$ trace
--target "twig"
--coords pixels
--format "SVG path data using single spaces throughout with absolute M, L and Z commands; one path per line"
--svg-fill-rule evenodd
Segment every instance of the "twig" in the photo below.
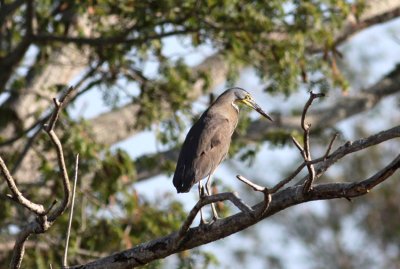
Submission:
M 304 156 L 304 150 L 302 146 L 300 144 L 292 135 L 291 138 L 292 141 L 301 153 L 304 158 L 305 154 Z
M 335 132 L 335 134 L 332 138 L 324 155 L 323 156 L 313 160 L 309 161 L 305 161 L 301 164 L 298 167 L 294 172 L 284 179 L 278 183 L 272 188 L 271 187 L 270 192 L 271 194 L 275 193 L 297 176 L 306 165 L 310 165 L 319 163 L 326 160 L 329 156 L 330 151 L 332 147 L 333 143 L 339 134 Z M 298 143 L 294 137 L 292 137 L 292 139 L 298 149 L 302 152 L 302 148 L 300 144 Z M 303 152 L 302 154 L 303 158 L 304 158 Z
M 70 235 L 72 223 L 73 213 L 75 198 L 77 181 L 78 177 L 79 153 L 78 155 L 77 153 L 75 166 L 74 183 L 72 193 L 72 198 L 70 211 L 69 218 L 65 247 L 63 260 L 62 264 L 62 268 L 68 267 L 67 266 L 67 262 L 68 250 Z
M 58 202 L 57 199 L 55 199 L 46 211 L 45 214 L 46 215 L 50 212 L 57 203 Z
M 271 201 L 271 195 L 268 189 L 252 182 L 246 178 L 240 175 L 235 176 L 241 181 L 250 186 L 253 190 L 261 192 L 264 194 L 264 201 L 263 206 L 261 211 L 261 215 L 263 215 L 267 210 Z
M 335 140 L 339 135 L 339 133 L 335 133 L 330 142 L 327 149 L 325 154 L 324 155 L 324 159 L 326 159 L 327 158 L 329 154 L 333 144 Z
M 13 194 L 7 197 L 9 197 L 23 206 L 32 212 L 38 215 L 42 215 L 45 213 L 45 209 L 43 205 L 32 202 L 23 196 L 23 195 L 19 190 L 15 183 L 14 179 L 11 175 L 9 171 L 2 158 L 0 156 L 0 167 L 1 173 L 4 177 L 5 178 L 9 188 L 12 193 Z
M 306 103 L 302 113 L 301 120 L 301 126 L 304 132 L 303 137 L 303 147 L 292 135 L 291 138 L 293 143 L 298 149 L 303 157 L 304 161 L 292 174 L 274 186 L 270 191 L 270 193 L 275 193 L 285 185 L 291 181 L 294 177 L 298 175 L 306 165 L 309 173 L 309 179 L 305 183 L 304 187 L 304 191 L 307 192 L 310 190 L 315 177 L 315 170 L 313 164 L 323 161 L 327 158 L 329 154 L 334 141 L 338 135 L 337 132 L 333 137 L 330 142 L 326 152 L 323 157 L 313 160 L 312 160 L 310 151 L 309 140 L 309 130 L 311 126 L 310 124 L 306 124 L 305 121 L 306 114 L 314 99 L 326 96 L 322 93 L 315 94 L 312 92 L 310 92 L 310 98 Z
M 307 163 L 306 165 L 309 173 L 309 179 L 305 182 L 303 191 L 306 193 L 310 191 L 312 187 L 312 184 L 315 178 L 315 170 L 313 164 L 308 163 L 312 160 L 310 150 L 309 136 L 309 132 L 311 125 L 305 123 L 305 117 L 308 110 L 314 100 L 314 99 L 325 96 L 325 94 L 321 93 L 314 94 L 311 90 L 309 99 L 306 103 L 304 108 L 303 111 L 301 119 L 301 125 L 304 132 L 303 133 L 303 149 L 305 149 L 301 152 L 304 159 Z
M 69 178 L 66 167 L 65 162 L 62 145 L 58 137 L 54 131 L 54 127 L 60 113 L 61 109 L 65 106 L 65 102 L 67 98 L 74 89 L 73 87 L 70 87 L 64 95 L 60 99 L 60 101 L 54 99 L 55 110 L 50 118 L 49 124 L 47 125 L 46 130 L 52 142 L 56 149 L 57 157 L 63 184 L 64 196 L 62 201 L 60 204 L 53 212 L 49 217 L 49 221 L 53 221 L 64 212 L 70 203 L 71 195 L 71 189 L 69 181 Z
M 237 178 L 244 183 L 248 185 L 255 191 L 264 192 L 266 188 L 261 186 L 257 184 L 252 182 L 243 176 L 241 175 L 236 175 Z
M 74 87 L 69 87 L 65 93 L 60 99 L 60 100 L 55 99 L 57 98 L 53 98 L 53 102 L 55 106 L 55 109 L 51 116 L 48 124 L 45 124 L 46 130 L 48 133 L 54 129 L 56 121 L 57 121 L 60 113 L 62 109 L 66 102 L 65 102 L 74 89 Z

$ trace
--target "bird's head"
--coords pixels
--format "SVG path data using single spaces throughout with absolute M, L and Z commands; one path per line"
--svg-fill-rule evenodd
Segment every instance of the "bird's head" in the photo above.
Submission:
M 243 89 L 239 88 L 234 88 L 230 89 L 235 96 L 235 103 L 240 103 L 245 105 L 253 109 L 271 121 L 273 121 L 271 117 L 265 112 L 262 109 L 255 101 L 251 95 L 250 94 L 250 93 Z

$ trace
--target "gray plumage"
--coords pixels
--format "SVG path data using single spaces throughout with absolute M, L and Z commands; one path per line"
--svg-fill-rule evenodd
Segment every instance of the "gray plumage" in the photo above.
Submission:
M 213 174 L 215 170 L 227 155 L 231 141 L 231 137 L 235 129 L 238 122 L 239 110 L 236 103 L 241 102 L 253 108 L 263 115 L 270 119 L 268 115 L 255 103 L 248 92 L 240 88 L 231 88 L 222 93 L 209 108 L 205 111 L 197 122 L 190 129 L 182 146 L 173 179 L 173 183 L 176 188 L 178 193 L 185 192 L 189 192 L 192 186 L 201 180 Z

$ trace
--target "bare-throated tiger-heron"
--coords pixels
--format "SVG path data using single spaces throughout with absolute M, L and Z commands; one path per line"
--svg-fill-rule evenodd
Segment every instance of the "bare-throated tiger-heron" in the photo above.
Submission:
M 195 183 L 199 182 L 199 193 L 201 198 L 204 193 L 204 190 L 201 184 L 201 180 L 207 178 L 205 190 L 207 195 L 211 195 L 211 182 L 210 178 L 218 166 L 227 155 L 231 141 L 231 137 L 237 125 L 239 116 L 239 109 L 238 104 L 243 104 L 255 110 L 268 119 L 273 120 L 256 103 L 250 94 L 242 88 L 235 87 L 224 91 L 201 116 L 197 122 L 192 126 L 187 135 L 181 149 L 173 179 L 173 183 L 176 188 L 178 193 L 188 192 Z M 218 217 L 214 205 L 211 203 L 214 221 Z M 201 222 L 204 223 L 202 212 L 200 211 Z

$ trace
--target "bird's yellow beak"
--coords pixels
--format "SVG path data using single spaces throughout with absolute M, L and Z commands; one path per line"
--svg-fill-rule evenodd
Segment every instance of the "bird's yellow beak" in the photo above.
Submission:
M 250 107 L 259 113 L 266 118 L 271 121 L 273 121 L 271 117 L 265 112 L 262 109 L 252 98 L 244 98 L 246 99 L 242 99 L 241 102 Z

